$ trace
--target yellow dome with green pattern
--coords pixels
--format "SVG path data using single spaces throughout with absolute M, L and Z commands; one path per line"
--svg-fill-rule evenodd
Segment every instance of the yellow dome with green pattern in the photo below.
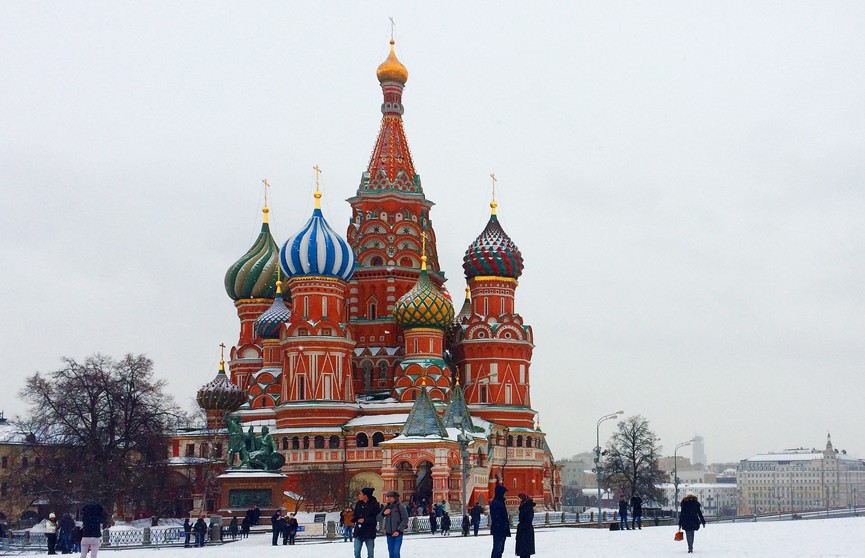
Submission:
M 426 269 L 423 268 L 415 286 L 398 300 L 394 312 L 395 319 L 404 329 L 419 328 L 436 328 L 444 330 L 449 326 L 454 317 L 454 309 L 451 303 L 430 280 Z

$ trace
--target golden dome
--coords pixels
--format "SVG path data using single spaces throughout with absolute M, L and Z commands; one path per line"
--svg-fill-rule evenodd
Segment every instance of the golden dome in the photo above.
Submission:
M 388 57 L 377 69 L 377 77 L 380 83 L 387 82 L 397 82 L 404 85 L 407 81 L 408 77 L 408 72 L 404 65 L 400 63 L 395 54 L 394 49 L 394 41 L 390 40 L 390 53 Z

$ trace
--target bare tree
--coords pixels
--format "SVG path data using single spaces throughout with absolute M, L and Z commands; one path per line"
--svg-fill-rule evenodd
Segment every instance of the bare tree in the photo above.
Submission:
M 335 511 L 340 510 L 350 497 L 349 492 L 349 477 L 344 469 L 328 469 L 314 464 L 303 468 L 297 478 L 298 484 L 298 493 L 304 497 L 305 504 L 310 510 L 323 511 Z
M 665 503 L 666 499 L 663 492 L 658 485 L 669 480 L 667 474 L 659 468 L 658 459 L 662 448 L 656 434 L 650 429 L 648 420 L 638 414 L 618 422 L 618 431 L 608 440 L 604 461 L 605 488 L 615 489 L 629 497 L 637 494 L 646 501 Z
M 80 363 L 70 358 L 63 358 L 64 367 L 47 374 L 36 373 L 28 378 L 20 396 L 28 405 L 29 413 L 17 426 L 26 433 L 27 445 L 23 450 L 32 456 L 40 455 L 42 468 L 31 467 L 26 480 L 30 496 L 70 504 L 96 499 L 109 509 L 123 496 L 127 502 L 144 502 L 157 500 L 165 484 L 169 439 L 174 427 L 183 414 L 170 396 L 164 393 L 165 381 L 153 379 L 153 362 L 143 355 L 127 355 L 119 361 L 97 354 Z

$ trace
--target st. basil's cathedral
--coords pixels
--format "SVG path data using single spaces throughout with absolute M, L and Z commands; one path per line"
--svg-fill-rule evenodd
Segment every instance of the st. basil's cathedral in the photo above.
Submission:
M 444 285 L 430 212 L 433 205 L 426 197 L 408 145 L 403 124 L 403 93 L 409 74 L 396 57 L 392 39 L 389 56 L 376 70 L 383 94 L 381 125 L 371 157 L 355 194 L 347 200 L 353 212 L 344 238 L 328 224 L 320 206 L 321 191 L 317 180 L 312 216 L 281 248 L 270 233 L 266 201 L 260 233 L 252 247 L 226 271 L 224 288 L 236 307 L 240 325 L 238 342 L 231 349 L 227 373 L 223 362 L 216 377 L 197 393 L 211 428 L 223 428 L 225 413 L 238 415 L 244 427 L 267 428 L 284 459 L 282 488 L 286 494 L 303 496 L 302 471 L 339 473 L 354 486 L 374 486 L 378 492 L 397 490 L 405 501 L 449 502 L 456 511 L 462 498 L 461 441 L 468 439 L 468 504 L 489 502 L 496 484 L 505 484 L 511 504 L 522 491 L 550 510 L 559 506 L 561 487 L 559 475 L 530 399 L 530 371 L 534 333 L 515 310 L 515 296 L 524 258 L 499 221 L 494 196 L 487 225 L 465 250 L 463 269 L 467 283 L 464 302 L 457 313 Z M 223 507 L 244 505 L 222 494 Z M 174 441 L 174 456 L 179 457 L 181 441 Z

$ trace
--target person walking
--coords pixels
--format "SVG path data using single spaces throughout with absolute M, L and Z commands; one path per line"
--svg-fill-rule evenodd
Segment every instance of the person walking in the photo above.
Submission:
M 43 527 L 46 536 L 48 553 L 50 555 L 56 554 L 57 538 L 58 526 L 55 513 L 51 512 L 48 517 L 44 522 Z
M 448 513 L 447 510 L 443 510 L 443 513 L 441 519 L 441 532 L 442 536 L 449 536 L 451 527 L 451 518 Z
M 461 523 L 462 531 L 462 536 L 468 536 L 471 525 L 471 521 L 469 515 L 464 514 L 462 520 L 462 525 Z
M 370 487 L 364 487 L 360 492 L 358 496 L 358 500 L 355 504 L 352 518 L 355 524 L 354 537 L 354 554 L 355 558 L 361 558 L 361 547 L 366 546 L 367 554 L 367 558 L 374 558 L 374 553 L 375 539 L 377 531 L 377 517 L 380 510 L 380 505 L 374 496 L 374 488 Z
M 294 513 L 293 513 L 285 519 L 285 534 L 283 540 L 283 544 L 294 545 L 296 536 L 298 529 L 298 522 L 296 518 Z
M 247 513 L 241 523 L 241 538 L 244 539 L 249 537 L 250 530 L 251 524 L 251 518 Z
M 693 553 L 694 534 L 701 526 L 705 527 L 706 523 L 701 510 L 701 505 L 694 492 L 688 492 L 680 504 L 680 511 L 678 525 L 679 529 L 685 531 L 688 548 L 688 553 Z
M 504 494 L 508 491 L 504 485 L 497 485 L 494 492 L 495 496 L 490 503 L 490 532 L 493 538 L 493 545 L 491 558 L 501 558 L 503 554 L 506 538 L 511 536 L 506 505 L 504 498 Z
M 205 544 L 205 536 L 207 532 L 207 525 L 204 519 L 205 515 L 200 515 L 196 522 L 193 526 L 193 530 L 195 537 L 195 547 L 203 547 Z
M 61 553 L 64 554 L 68 554 L 72 553 L 72 532 L 75 527 L 75 522 L 69 513 L 64 513 L 59 523 L 59 538 Z
M 282 516 L 282 510 L 278 509 L 271 517 L 272 527 L 272 546 L 277 546 L 278 544 L 279 538 L 282 533 L 284 525 L 285 520 Z
M 229 527 L 229 533 L 232 539 L 232 540 L 236 540 L 238 533 L 238 520 L 236 516 L 233 516 L 230 522 Z
M 535 502 L 524 493 L 518 495 L 520 502 L 518 510 L 518 523 L 516 531 L 515 546 L 515 554 L 521 558 L 526 558 L 535 554 L 535 542 L 533 522 Z
M 642 499 L 635 493 L 630 500 L 632 520 L 632 529 L 636 528 L 641 530 L 642 526 Z
M 621 494 L 618 504 L 619 524 L 620 530 L 630 530 L 630 527 L 628 525 L 628 504 L 624 494 Z
M 102 506 L 95 502 L 89 502 L 82 509 L 81 515 L 82 523 L 81 558 L 87 558 L 88 552 L 91 558 L 97 558 L 97 554 L 101 543 L 102 527 L 107 518 L 106 514 Z
M 435 509 L 435 504 L 430 510 L 428 515 L 431 532 L 432 535 L 436 534 L 437 528 L 437 517 Z
M 395 491 L 390 491 L 385 494 L 386 503 L 377 516 L 377 520 L 383 523 L 383 530 L 386 536 L 389 558 L 400 558 L 401 547 L 403 540 L 403 535 L 408 526 L 408 512 L 405 506 L 399 499 L 399 493 Z
M 353 531 L 354 527 L 353 514 L 353 510 L 350 506 L 341 512 L 340 517 L 340 525 L 342 529 L 342 533 L 344 538 L 344 542 L 353 542 Z
M 186 517 L 184 521 L 183 527 L 184 537 L 184 547 L 190 547 L 190 540 L 192 533 L 192 524 L 189 517 Z
M 483 515 L 484 511 L 479 503 L 475 503 L 473 507 L 470 509 L 469 514 L 471 518 L 471 522 L 473 530 L 474 536 L 478 536 L 479 529 L 481 516 Z

